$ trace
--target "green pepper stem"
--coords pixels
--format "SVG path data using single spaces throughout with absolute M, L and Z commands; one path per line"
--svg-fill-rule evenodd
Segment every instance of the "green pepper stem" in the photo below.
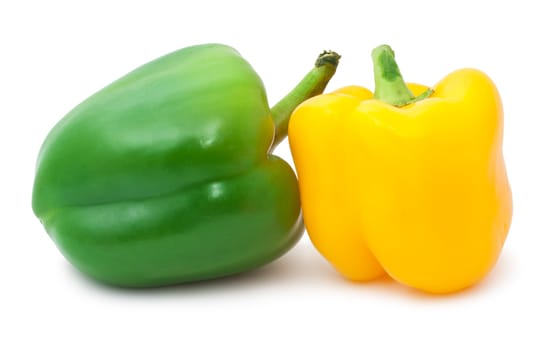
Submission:
M 407 86 L 402 76 L 399 68 L 395 60 L 395 54 L 389 45 L 382 45 L 375 48 L 372 52 L 372 58 L 374 66 L 375 90 L 374 97 L 377 99 L 397 107 L 400 107 L 429 97 L 434 91 L 430 89 L 416 97 L 414 95 Z
M 275 135 L 271 150 L 272 150 L 287 136 L 289 119 L 294 109 L 302 102 L 314 96 L 321 94 L 334 74 L 338 65 L 341 56 L 332 51 L 324 51 L 318 57 L 315 63 L 315 67 L 300 81 L 296 87 L 279 102 L 271 108 L 271 112 L 275 125 Z

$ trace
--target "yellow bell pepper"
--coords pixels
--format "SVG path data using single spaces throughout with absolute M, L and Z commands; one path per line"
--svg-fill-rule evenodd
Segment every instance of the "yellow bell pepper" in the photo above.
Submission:
M 345 87 L 332 93 L 317 96 L 301 104 L 291 116 L 289 127 L 289 141 L 299 180 L 305 225 L 312 242 L 324 257 L 344 276 L 353 281 L 368 281 L 386 274 L 403 284 L 431 293 L 448 293 L 468 287 L 481 280 L 496 263 L 510 227 L 512 214 L 512 197 L 502 153 L 503 117 L 501 101 L 496 87 L 487 75 L 476 69 L 464 69 L 453 72 L 442 80 L 432 89 L 416 84 L 405 84 L 390 47 L 384 44 L 372 51 L 375 73 L 375 93 L 358 86 Z

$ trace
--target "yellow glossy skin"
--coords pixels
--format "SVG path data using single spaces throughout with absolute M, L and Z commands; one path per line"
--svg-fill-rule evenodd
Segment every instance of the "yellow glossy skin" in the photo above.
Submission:
M 386 273 L 401 283 L 427 292 L 446 293 L 460 290 L 481 280 L 496 263 L 510 227 L 512 214 L 512 198 L 502 153 L 503 116 L 500 98 L 496 87 L 484 73 L 473 69 L 464 69 L 453 72 L 437 84 L 429 98 L 399 108 L 375 99 L 369 90 L 353 86 L 315 97 L 301 104 L 292 115 L 289 126 L 289 142 L 298 174 L 305 224 L 312 242 L 340 273 L 351 280 L 366 281 L 374 279 Z M 424 86 L 409 83 L 409 89 L 416 95 L 426 90 Z

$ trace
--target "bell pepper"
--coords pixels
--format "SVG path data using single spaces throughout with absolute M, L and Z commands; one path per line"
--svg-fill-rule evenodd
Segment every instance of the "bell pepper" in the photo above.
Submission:
M 318 58 L 315 68 L 278 104 L 270 111 L 262 81 L 247 61 L 233 48 L 218 44 L 208 44 L 185 48 L 161 57 L 138 68 L 99 91 L 71 110 L 49 133 L 39 153 L 33 191 L 32 208 L 48 233 L 66 258 L 80 271 L 102 282 L 121 286 L 148 287 L 214 278 L 246 271 L 268 263 L 288 251 L 302 235 L 303 231 L 297 181 L 291 166 L 270 152 L 286 135 L 290 112 L 302 101 L 322 92 L 337 67 L 339 55 L 326 51 Z
M 301 104 L 292 114 L 289 127 L 289 142 L 298 175 L 305 225 L 312 242 L 322 255 L 346 278 L 356 281 L 370 281 L 386 274 L 405 285 L 430 293 L 446 293 L 464 289 L 482 279 L 496 263 L 510 228 L 512 213 L 512 198 L 502 153 L 503 111 L 497 88 L 487 75 L 476 69 L 460 69 L 448 75 L 431 89 L 419 84 L 406 84 L 395 61 L 394 53 L 389 46 L 383 45 L 373 50 L 375 77 L 375 93 L 358 86 L 349 86 L 311 99 Z

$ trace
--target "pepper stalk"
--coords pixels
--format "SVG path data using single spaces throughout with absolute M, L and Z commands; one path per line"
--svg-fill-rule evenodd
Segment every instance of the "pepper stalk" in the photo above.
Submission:
M 321 94 L 336 71 L 341 56 L 337 53 L 332 51 L 323 51 L 318 57 L 315 63 L 315 67 L 300 81 L 294 89 L 287 94 L 284 98 L 271 108 L 271 112 L 275 125 L 275 136 L 271 147 L 271 151 L 287 136 L 289 119 L 292 113 L 297 106 L 304 101 L 314 96 Z
M 427 98 L 433 94 L 433 89 L 428 89 L 416 97 L 407 86 L 403 78 L 395 59 L 395 54 L 389 45 L 381 45 L 372 50 L 371 54 L 374 66 L 375 90 L 374 97 L 377 99 L 397 107 L 401 107 Z

